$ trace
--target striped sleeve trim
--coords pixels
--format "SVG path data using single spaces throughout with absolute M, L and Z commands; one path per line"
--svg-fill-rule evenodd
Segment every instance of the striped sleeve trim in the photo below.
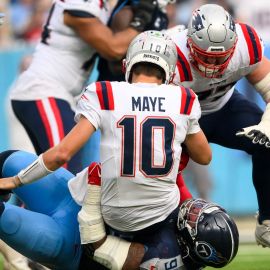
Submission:
M 182 52 L 179 48 L 180 47 L 176 46 L 177 50 L 178 57 L 177 62 L 177 66 L 179 73 L 181 82 L 186 81 L 192 81 L 193 79 L 191 71 L 190 65 L 187 60 L 183 53 Z
M 99 81 L 101 82 L 96 82 L 96 90 L 100 105 L 101 109 L 104 110 L 114 110 L 114 100 L 112 88 L 111 83 L 108 81 Z
M 250 65 L 252 65 L 256 63 L 261 61 L 262 57 L 262 49 L 260 39 L 258 35 L 254 29 L 250 26 L 245 24 L 240 23 L 241 28 L 248 47 L 248 50 L 250 58 Z
M 195 94 L 190 88 L 186 88 L 181 86 L 180 88 L 182 93 L 181 104 L 180 110 L 180 114 L 183 114 L 190 115 L 195 98 Z

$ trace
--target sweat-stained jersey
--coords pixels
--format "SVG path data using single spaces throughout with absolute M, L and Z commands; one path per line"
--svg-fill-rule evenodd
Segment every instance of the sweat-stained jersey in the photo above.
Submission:
M 176 73 L 173 83 L 177 85 L 181 85 L 192 88 L 198 96 L 203 114 L 214 112 L 222 108 L 230 98 L 234 90 L 234 87 L 237 81 L 248 74 L 253 71 L 260 62 L 263 54 L 263 45 L 261 40 L 255 30 L 248 25 L 239 23 L 240 24 L 236 24 L 236 30 L 238 39 L 234 53 L 224 74 L 219 78 L 204 78 L 192 65 L 189 56 L 189 49 L 187 46 L 187 30 L 179 31 L 177 27 L 168 30 L 167 33 L 173 39 L 177 46 L 178 58 Z
M 193 134 L 200 131 L 198 120 L 201 114 L 200 107 L 197 97 L 192 90 L 180 86 L 139 83 L 130 84 L 125 82 L 103 82 L 92 83 L 88 86 L 78 102 L 75 119 L 78 121 L 82 114 L 97 128 L 101 130 L 100 157 L 101 161 L 102 191 L 101 201 L 103 218 L 108 225 L 120 231 L 134 231 L 139 230 L 165 219 L 179 204 L 179 190 L 176 181 L 181 153 L 181 145 L 187 134 Z
M 80 38 L 74 30 L 64 24 L 64 12 L 68 12 L 73 16 L 84 18 L 96 17 L 106 25 L 111 14 L 112 10 L 107 1 L 95 0 L 88 1 L 82 0 L 56 0 L 53 4 L 44 27 L 41 40 L 37 46 L 34 54 L 33 61 L 29 68 L 20 76 L 13 89 L 11 95 L 11 99 L 16 100 L 32 100 L 46 98 L 51 96 L 65 100 L 72 104 L 74 97 L 80 94 L 88 78 L 93 66 L 96 50 L 90 46 Z

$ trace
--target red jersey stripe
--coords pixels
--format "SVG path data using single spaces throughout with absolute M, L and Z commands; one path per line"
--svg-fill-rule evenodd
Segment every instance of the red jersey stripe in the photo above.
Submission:
M 182 92 L 181 99 L 180 114 L 184 114 L 185 106 L 186 106 L 187 94 L 184 87 L 180 86 L 181 92 Z
M 182 52 L 179 48 L 180 47 L 176 46 L 177 50 L 178 57 L 177 64 L 177 68 L 179 72 L 180 77 L 180 81 L 192 81 L 193 79 L 191 71 L 190 65 L 187 60 L 183 53 Z
M 181 87 L 182 95 L 181 104 L 180 113 L 183 114 L 189 115 L 191 112 L 192 108 L 195 98 L 195 93 L 189 88 Z
M 95 83 L 96 85 L 96 91 L 99 101 L 101 110 L 104 110 L 105 109 L 103 97 L 102 91 L 102 87 L 101 82 L 97 82 Z
M 248 25 L 240 23 L 238 24 L 240 25 L 246 41 L 250 58 L 250 65 L 252 65 L 262 60 L 262 49 L 259 37 L 254 29 Z

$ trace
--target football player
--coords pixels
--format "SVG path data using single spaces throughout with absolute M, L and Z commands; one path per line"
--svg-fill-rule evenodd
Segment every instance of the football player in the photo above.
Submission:
M 124 30 L 115 34 L 106 25 L 114 9 L 128 1 L 111 1 L 95 0 L 91 1 L 79 0 L 55 0 L 52 5 L 42 35 L 41 40 L 37 46 L 30 67 L 20 75 L 11 91 L 10 97 L 15 114 L 26 130 L 33 144 L 37 154 L 41 153 L 60 142 L 75 124 L 74 119 L 74 108 L 76 101 L 76 96 L 80 94 L 88 79 L 94 65 L 97 53 L 108 59 L 121 59 L 125 54 L 130 41 L 139 33 L 149 27 L 155 21 L 154 16 L 159 8 L 157 1 L 151 0 L 132 1 L 128 3 L 133 8 L 132 20 Z M 69 161 L 67 168 L 74 173 L 81 170 L 81 158 L 79 152 L 76 157 Z
M 228 148 L 242 150 L 251 155 L 253 167 L 252 175 L 258 201 L 259 213 L 255 233 L 257 242 L 264 246 L 270 247 L 270 184 L 268 180 L 270 176 L 270 169 L 269 165 L 270 155 L 270 107 L 269 103 L 270 99 L 270 61 L 263 54 L 263 43 L 255 29 L 247 24 L 235 23 L 230 14 L 219 5 L 207 4 L 200 7 L 194 11 L 187 29 L 183 31 L 178 31 L 177 27 L 168 32 L 177 45 L 178 59 L 174 84 L 192 88 L 198 96 L 202 111 L 202 116 L 199 122 L 209 142 L 215 143 Z M 244 76 L 262 96 L 267 104 L 264 112 L 253 102 L 247 99 L 235 89 L 235 83 Z

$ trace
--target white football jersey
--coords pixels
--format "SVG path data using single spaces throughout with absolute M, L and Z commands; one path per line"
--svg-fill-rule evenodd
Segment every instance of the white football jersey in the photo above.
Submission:
M 40 99 L 52 96 L 66 100 L 72 103 L 75 96 L 80 94 L 88 78 L 93 66 L 96 50 L 90 46 L 80 38 L 74 30 L 64 24 L 64 11 L 70 11 L 74 16 L 83 17 L 96 17 L 106 25 L 112 12 L 112 7 L 108 6 L 108 1 L 94 0 L 56 0 L 53 4 L 44 27 L 41 40 L 37 46 L 34 54 L 33 61 L 29 68 L 20 76 L 11 93 L 11 99 L 20 100 Z
M 163 220 L 178 206 L 180 197 L 178 188 L 176 184 L 176 180 L 182 148 L 181 146 L 187 134 L 192 134 L 200 131 L 198 120 L 201 114 L 200 107 L 197 97 L 192 90 L 180 86 L 137 83 L 131 84 L 124 82 L 97 82 L 88 86 L 78 102 L 75 118 L 77 122 L 81 115 L 87 118 L 96 128 L 101 130 L 100 156 L 101 162 L 102 190 L 102 215 L 107 224 L 116 229 L 123 231 L 136 231 Z
M 181 31 L 176 31 L 177 29 L 173 31 L 169 30 L 168 33 L 177 45 L 178 58 L 176 71 L 176 75 L 173 82 L 174 84 L 192 88 L 198 96 L 201 106 L 202 114 L 205 114 L 217 111 L 223 107 L 232 95 L 236 82 L 254 70 L 262 58 L 263 52 L 263 45 L 261 40 L 255 30 L 251 27 L 245 24 L 236 24 L 236 30 L 238 37 L 238 39 L 234 53 L 227 68 L 222 76 L 218 78 L 204 78 L 192 65 L 189 56 L 189 50 L 187 46 L 187 30 Z

